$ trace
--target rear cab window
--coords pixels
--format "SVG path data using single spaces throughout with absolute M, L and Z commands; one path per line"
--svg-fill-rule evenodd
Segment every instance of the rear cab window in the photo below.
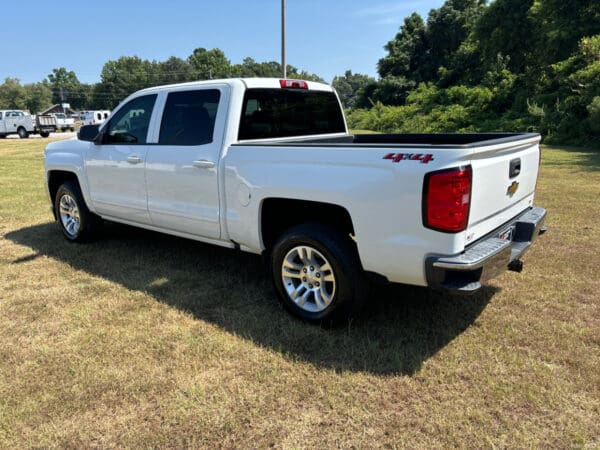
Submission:
M 162 117 L 159 140 L 159 145 L 179 145 L 183 146 L 207 144 L 213 142 L 213 136 L 221 93 L 218 89 L 205 89 L 201 90 L 189 90 L 169 93 L 167 99 Z
M 246 91 L 244 98 L 238 140 L 245 140 L 303 136 L 323 134 L 346 133 L 343 115 L 338 99 L 333 92 L 298 89 L 254 88 Z

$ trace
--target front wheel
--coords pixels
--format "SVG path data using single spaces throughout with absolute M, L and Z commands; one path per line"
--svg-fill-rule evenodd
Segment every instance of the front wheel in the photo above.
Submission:
M 75 242 L 82 242 L 92 240 L 96 235 L 102 219 L 90 212 L 85 203 L 78 184 L 72 181 L 60 185 L 55 198 L 55 210 L 59 225 L 63 234 L 67 240 Z
M 24 127 L 19 127 L 17 131 L 18 136 L 22 139 L 27 138 L 28 138 L 29 134 Z
M 319 224 L 304 224 L 290 229 L 278 240 L 271 254 L 271 270 L 276 290 L 284 306 L 294 315 L 312 322 L 321 323 L 342 323 L 354 315 L 362 306 L 368 294 L 368 285 L 360 263 L 355 244 L 343 233 L 333 228 Z

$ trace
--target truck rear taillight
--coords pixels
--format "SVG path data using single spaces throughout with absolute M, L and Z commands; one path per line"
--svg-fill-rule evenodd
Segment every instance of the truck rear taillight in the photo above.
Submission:
M 309 89 L 308 84 L 306 81 L 296 80 L 288 80 L 282 79 L 281 81 L 280 79 L 280 84 L 281 88 L 294 89 Z
M 424 226 L 439 231 L 453 233 L 464 231 L 468 223 L 471 196 L 472 174 L 471 165 L 454 169 L 444 170 L 427 174 L 424 181 L 423 214 Z

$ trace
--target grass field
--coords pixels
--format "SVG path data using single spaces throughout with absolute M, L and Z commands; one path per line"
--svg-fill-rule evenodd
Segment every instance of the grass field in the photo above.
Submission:
M 52 220 L 44 190 L 42 149 L 47 140 L 0 140 L 0 448 L 280 447 L 285 448 L 379 447 L 443 448 L 600 448 L 600 153 L 545 147 L 536 203 L 548 208 L 548 232 L 526 256 L 524 273 L 504 273 L 474 298 L 456 298 L 418 288 L 396 287 L 376 290 L 364 315 L 345 328 L 328 331 L 293 320 L 279 305 L 258 257 L 116 225 L 107 226 L 104 238 L 90 245 L 67 244 Z

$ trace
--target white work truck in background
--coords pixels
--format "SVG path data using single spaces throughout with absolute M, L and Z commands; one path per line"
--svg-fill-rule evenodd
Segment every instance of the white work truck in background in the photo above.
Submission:
M 261 79 L 227 79 L 143 89 L 124 100 L 102 126 L 81 127 L 78 140 L 51 143 L 45 150 L 46 183 L 53 210 L 64 236 L 71 242 L 92 239 L 103 219 L 119 222 L 266 256 L 278 296 L 291 313 L 312 321 L 345 319 L 357 311 L 367 297 L 370 282 L 395 282 L 462 292 L 478 291 L 483 282 L 507 269 L 521 271 L 521 256 L 544 230 L 545 209 L 533 205 L 540 160 L 539 135 L 530 133 L 362 135 L 349 135 L 336 91 L 326 84 L 293 80 Z
M 49 115 L 41 115 L 33 116 L 23 111 L 17 110 L 0 110 L 0 138 L 4 138 L 9 135 L 16 134 L 21 138 L 27 138 L 31 134 L 39 134 L 44 138 L 49 136 L 51 132 L 56 131 L 56 119 Z
M 85 111 L 81 113 L 82 125 L 98 125 L 103 123 L 107 119 L 111 112 L 107 110 L 96 110 L 94 111 Z
M 75 131 L 75 119 L 67 116 L 65 113 L 54 113 L 53 115 L 56 119 L 56 126 L 58 130 L 62 130 L 63 132 L 68 131 Z

